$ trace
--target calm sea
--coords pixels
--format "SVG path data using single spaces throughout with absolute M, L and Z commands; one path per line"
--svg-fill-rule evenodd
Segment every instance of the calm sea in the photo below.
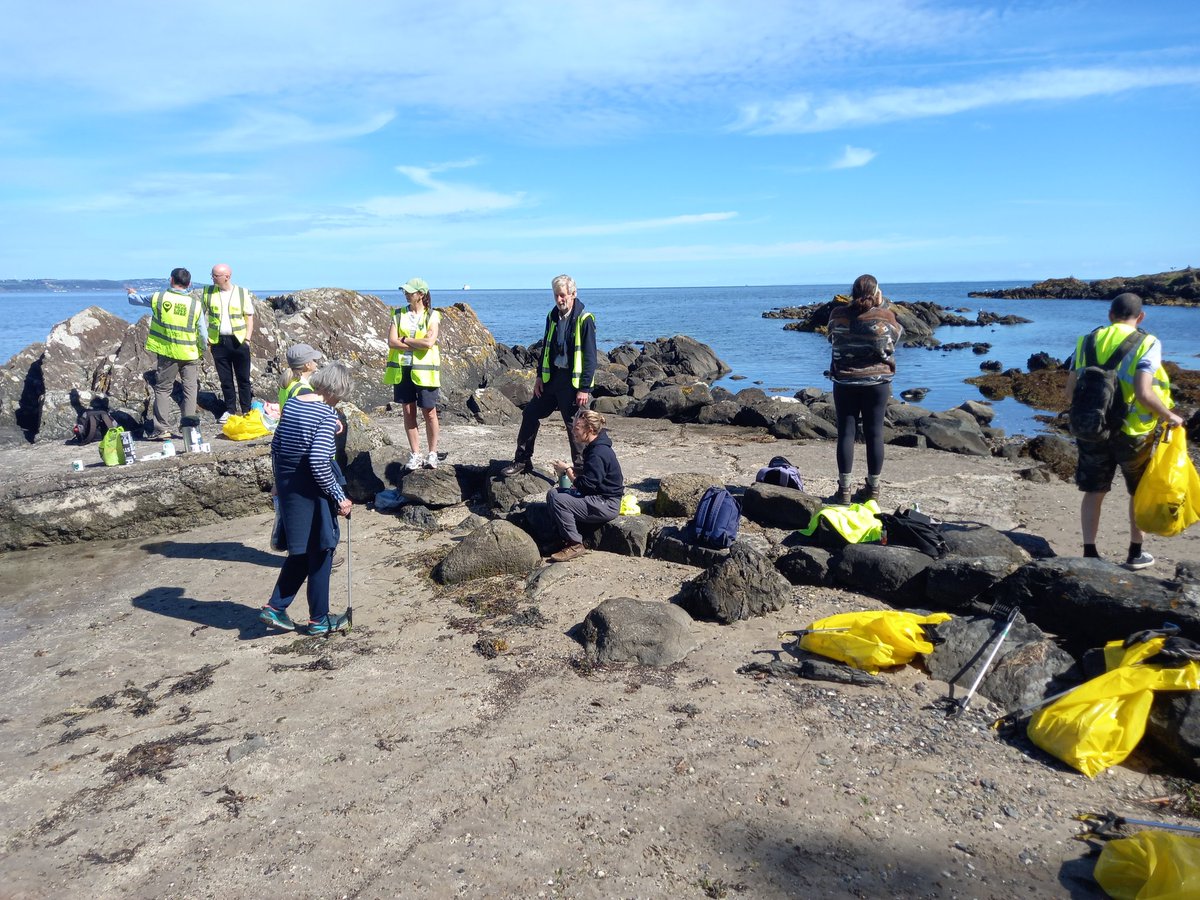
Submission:
M 787 396 L 806 386 L 828 387 L 829 344 L 819 335 L 783 331 L 785 320 L 761 318 L 761 313 L 772 308 L 828 301 L 836 293 L 848 291 L 848 285 L 799 285 L 795 286 L 580 290 L 580 299 L 596 314 L 601 347 L 607 349 L 626 341 L 648 340 L 684 333 L 711 346 L 742 380 L 723 379 L 720 383 L 734 391 L 752 384 Z M 1107 302 L 1080 300 L 987 300 L 967 297 L 969 291 L 1025 285 L 1029 282 L 884 284 L 885 295 L 897 301 L 929 301 L 957 309 L 1013 313 L 1033 321 L 1028 325 L 939 328 L 935 336 L 943 342 L 989 342 L 993 347 L 985 357 L 966 350 L 948 351 L 900 348 L 894 392 L 916 386 L 930 389 L 922 405 L 932 409 L 946 409 L 982 395 L 963 379 L 978 374 L 980 361 L 994 358 L 1007 367 L 1024 367 L 1029 356 L 1041 350 L 1063 359 L 1072 351 L 1075 336 L 1105 322 Z M 93 304 L 134 322 L 145 310 L 128 304 L 123 295 L 89 292 L 55 293 L 0 293 L 0 306 L 7 326 L 0 336 L 0 360 L 6 360 L 32 342 L 44 340 L 54 324 Z M 528 344 L 538 341 L 552 297 L 549 290 L 433 290 L 434 306 L 466 301 L 501 343 Z M 1149 307 L 1145 327 L 1163 339 L 1166 358 L 1190 369 L 1200 368 L 1200 308 Z M 1040 431 L 1032 410 L 1012 400 L 997 402 L 996 424 L 1012 434 Z M 390 304 L 402 302 L 398 291 L 369 291 Z M 282 290 L 255 290 L 260 297 L 286 293 Z

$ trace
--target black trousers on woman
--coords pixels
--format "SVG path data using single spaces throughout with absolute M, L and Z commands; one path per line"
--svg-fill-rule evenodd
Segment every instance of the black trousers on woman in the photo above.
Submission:
M 838 430 L 836 456 L 839 475 L 851 473 L 853 469 L 854 447 L 858 421 L 861 416 L 866 448 L 868 474 L 878 476 L 882 472 L 884 457 L 883 431 L 886 408 L 891 395 L 891 382 L 866 385 L 848 385 L 834 382 L 833 394 Z

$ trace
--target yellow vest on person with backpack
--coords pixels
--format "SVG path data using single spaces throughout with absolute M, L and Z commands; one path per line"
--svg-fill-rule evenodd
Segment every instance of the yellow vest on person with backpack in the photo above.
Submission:
M 1139 344 L 1117 366 L 1116 373 L 1126 411 L 1121 430 L 1125 434 L 1135 437 L 1147 434 L 1155 428 L 1158 418 L 1156 414 L 1142 406 L 1135 397 L 1133 383 L 1137 364 L 1148 351 L 1155 339 L 1152 335 L 1146 334 Z M 1117 322 L 1078 338 L 1074 358 L 1074 366 L 1077 372 L 1086 366 L 1085 341 L 1094 336 L 1096 360 L 1102 365 L 1117 351 L 1124 340 L 1136 330 L 1135 326 Z M 1175 405 L 1171 397 L 1169 377 L 1161 363 L 1152 375 L 1151 389 L 1169 410 Z
M 201 302 L 189 293 L 172 289 L 165 292 L 156 292 L 151 298 L 150 305 L 152 313 L 145 347 L 147 351 L 176 360 L 185 361 L 198 360 L 201 355 L 198 330 Z

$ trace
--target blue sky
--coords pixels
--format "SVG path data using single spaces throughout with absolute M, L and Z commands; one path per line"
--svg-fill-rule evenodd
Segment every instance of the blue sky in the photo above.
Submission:
M 219 260 L 232 264 L 236 281 L 258 289 L 336 286 L 384 290 L 418 274 L 436 287 L 542 287 L 560 271 L 587 287 L 846 283 L 865 270 L 888 282 L 1110 276 L 1199 264 L 1196 217 L 1200 147 L 1200 20 L 1193 3 L 788 2 L 679 0 L 440 2 L 112 2 L 0 0 L 0 278 L 156 276 L 182 264 L 201 277 Z

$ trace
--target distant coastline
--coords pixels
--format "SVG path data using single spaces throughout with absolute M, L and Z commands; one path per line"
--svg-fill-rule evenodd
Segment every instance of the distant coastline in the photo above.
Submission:
M 123 291 L 127 285 L 139 291 L 157 289 L 163 285 L 163 278 L 133 278 L 121 281 L 93 279 L 46 279 L 0 279 L 0 293 L 11 292 L 35 292 L 58 293 L 91 291 L 104 292 Z
M 999 299 L 1092 299 L 1109 300 L 1124 292 L 1137 293 L 1148 305 L 1200 306 L 1200 268 L 1188 268 L 1155 274 L 1085 281 L 1071 277 L 1045 280 L 1026 287 L 968 292 L 969 296 Z

